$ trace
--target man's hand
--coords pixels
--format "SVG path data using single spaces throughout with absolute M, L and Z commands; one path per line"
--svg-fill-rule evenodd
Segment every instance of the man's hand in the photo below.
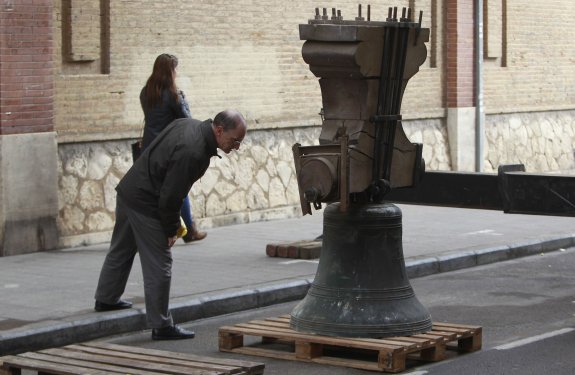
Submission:
M 169 237 L 168 240 L 168 246 L 171 248 L 175 243 L 178 237 L 176 235 L 172 237 Z

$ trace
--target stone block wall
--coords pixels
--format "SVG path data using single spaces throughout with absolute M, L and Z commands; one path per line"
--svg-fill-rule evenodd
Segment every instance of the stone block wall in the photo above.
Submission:
M 125 174 L 132 164 L 129 141 L 110 141 L 108 142 L 94 142 L 59 145 L 58 154 L 59 194 L 59 218 L 58 222 L 61 238 L 61 246 L 65 247 L 107 241 L 114 224 L 115 198 L 115 187 L 121 178 Z
M 194 185 L 190 194 L 194 217 L 199 223 L 201 228 L 289 217 L 300 215 L 299 198 L 293 160 L 292 145 L 297 142 L 306 145 L 316 144 L 319 136 L 319 126 L 268 131 L 249 131 L 239 151 L 221 155 L 222 159 L 214 157 L 206 174 Z M 115 186 L 132 165 L 130 141 L 114 141 L 77 143 L 59 145 L 59 226 L 61 233 L 61 246 L 66 247 L 108 241 L 113 228 L 116 197 Z
M 239 151 L 222 155 L 222 159 L 214 157 L 205 175 L 193 186 L 190 194 L 194 217 L 199 222 L 201 229 L 231 224 L 300 216 L 301 212 L 292 151 L 292 147 L 296 142 L 305 145 L 317 144 L 320 128 L 316 126 L 269 131 L 249 130 Z M 61 245 L 65 247 L 107 241 L 113 228 L 116 197 L 115 186 L 131 166 L 130 141 L 107 141 L 59 145 L 59 225 L 61 232 Z M 429 169 L 450 170 L 445 128 L 438 120 L 419 120 L 406 122 L 403 127 L 411 141 L 424 143 L 423 155 Z
M 548 172 L 575 174 L 575 110 L 564 111 L 505 114 L 488 116 L 485 123 L 486 135 L 485 164 L 486 172 L 496 172 L 499 165 L 510 164 L 524 164 L 527 172 L 535 173 Z
M 297 142 L 306 145 L 317 144 L 320 126 L 270 130 L 250 130 L 239 151 L 213 159 L 209 170 L 193 187 L 190 194 L 194 216 L 202 228 L 297 216 L 301 215 L 291 146 Z M 61 234 L 61 246 L 65 247 L 108 241 L 113 228 L 116 197 L 115 186 L 132 164 L 130 140 L 113 141 L 60 144 L 58 155 L 59 187 L 59 226 Z M 574 150 L 575 138 L 575 111 L 558 111 L 554 112 L 495 115 L 486 117 L 486 172 L 496 172 L 499 165 L 522 163 L 528 172 L 554 171 L 575 174 Z M 423 155 L 428 170 L 451 170 L 446 126 L 442 120 L 420 120 L 404 121 L 403 126 L 410 141 L 424 144 Z

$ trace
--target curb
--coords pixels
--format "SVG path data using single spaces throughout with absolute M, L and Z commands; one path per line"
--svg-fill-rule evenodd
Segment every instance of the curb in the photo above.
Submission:
M 144 309 L 132 308 L 133 309 L 104 313 L 89 313 L 84 315 L 68 317 L 60 321 L 41 322 L 25 329 L 0 334 L 0 356 L 38 350 L 98 339 L 103 337 L 139 331 L 147 329 Z M 303 299 L 313 280 L 312 278 L 291 280 L 283 283 L 262 285 L 253 288 L 206 294 L 193 299 L 185 298 L 176 299 L 169 305 L 175 323 L 191 321 Z M 575 246 L 575 235 L 549 238 L 511 245 L 464 251 L 433 257 L 411 259 L 406 262 L 406 271 L 409 278 L 414 278 L 499 262 L 532 255 L 550 252 Z
M 416 278 L 446 272 L 504 261 L 563 249 L 575 246 L 575 235 L 569 235 L 560 237 L 547 238 L 540 240 L 529 241 L 508 246 L 499 246 L 459 252 L 434 257 L 420 258 L 410 260 L 406 262 L 406 270 L 409 278 Z

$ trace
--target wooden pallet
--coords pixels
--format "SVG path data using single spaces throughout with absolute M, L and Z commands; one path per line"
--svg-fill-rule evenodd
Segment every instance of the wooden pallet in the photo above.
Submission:
M 205 357 L 190 354 L 132 347 L 99 342 L 91 342 L 82 344 L 24 353 L 11 356 L 0 357 L 0 375 L 11 375 L 20 374 L 22 370 L 31 370 L 41 374 L 125 374 L 142 375 L 165 374 L 214 375 L 218 374 L 251 375 L 263 374 L 265 364 L 253 362 Z
M 266 245 L 266 254 L 271 257 L 276 257 L 300 259 L 317 259 L 320 255 L 322 244 L 322 240 L 305 240 L 303 241 L 281 243 L 274 243 Z
M 227 326 L 219 328 L 219 351 L 275 358 L 342 366 L 384 372 L 399 372 L 405 370 L 407 359 L 430 361 L 439 361 L 446 358 L 446 349 L 455 349 L 462 352 L 480 351 L 482 343 L 482 327 L 444 323 L 433 323 L 433 330 L 427 333 L 409 336 L 393 337 L 382 339 L 365 339 L 322 336 L 297 332 L 289 327 L 289 314 L 280 317 L 257 320 L 231 326 Z M 244 336 L 262 337 L 261 343 L 244 346 Z

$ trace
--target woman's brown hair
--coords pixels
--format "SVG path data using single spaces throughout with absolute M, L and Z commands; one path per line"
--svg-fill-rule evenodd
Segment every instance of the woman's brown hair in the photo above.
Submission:
M 169 94 L 172 95 L 176 102 L 179 102 L 179 98 L 175 81 L 175 70 L 178 64 L 178 60 L 176 56 L 164 53 L 158 56 L 154 62 L 153 71 L 146 83 L 144 90 L 144 101 L 149 108 L 152 108 L 160 104 L 163 90 L 168 90 Z

